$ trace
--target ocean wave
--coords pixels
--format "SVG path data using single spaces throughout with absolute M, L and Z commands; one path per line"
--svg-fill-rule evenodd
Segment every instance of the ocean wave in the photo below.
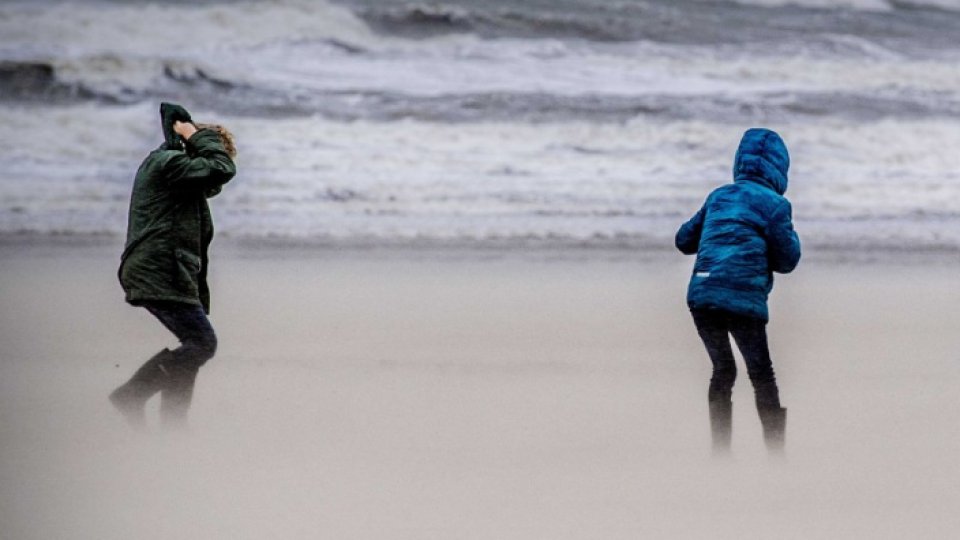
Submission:
M 108 55 L 131 57 L 141 56 L 171 58 L 208 55 L 215 57 L 227 51 L 286 42 L 320 40 L 362 50 L 363 45 L 377 40 L 365 23 L 348 9 L 322 0 L 245 0 L 236 2 L 193 4 L 158 4 L 154 2 L 125 2 L 111 3 L 99 1 L 59 2 L 0 2 L 0 54 L 7 57 L 41 56 L 66 57 Z
M 203 66 L 181 61 L 140 61 L 132 65 L 125 59 L 108 55 L 69 61 L 43 62 L 38 61 L 16 62 L 0 62 L 0 100 L 11 102 L 23 102 L 46 105 L 64 104 L 88 101 L 107 104 L 128 104 L 167 95 L 215 95 L 222 92 L 235 93 L 242 90 L 242 85 L 208 73 Z
M 226 124 L 237 135 L 239 176 L 212 202 L 219 232 L 237 238 L 295 241 L 464 243 L 531 242 L 587 245 L 669 243 L 677 226 L 699 208 L 709 191 L 729 181 L 731 160 L 744 125 L 695 121 L 528 124 L 509 122 L 456 125 L 424 122 L 333 122 L 315 118 L 258 119 L 192 109 L 195 118 Z M 960 146 L 956 120 L 892 120 L 857 124 L 828 118 L 809 122 L 770 126 L 781 132 L 793 152 L 789 195 L 805 243 L 960 249 L 960 160 L 950 149 Z M 0 122 L 34 135 L 0 147 L 0 233 L 123 235 L 132 178 L 140 159 L 161 141 L 155 103 L 110 108 L 86 104 L 66 108 L 28 109 L 0 107 Z
M 47 105 L 89 102 L 114 105 L 176 100 L 223 114 L 265 118 L 300 116 L 316 116 L 339 121 L 375 120 L 380 121 L 411 120 L 452 123 L 514 121 L 538 123 L 564 121 L 623 122 L 646 118 L 652 120 L 692 120 L 764 123 L 798 121 L 807 118 L 827 118 L 863 121 L 879 119 L 960 118 L 960 97 L 950 92 L 904 92 L 895 90 L 867 92 L 780 91 L 733 94 L 693 94 L 605 95 L 601 94 L 567 95 L 502 91 L 426 96 L 370 91 L 291 92 L 222 79 L 200 67 L 180 63 L 158 64 L 151 82 L 139 88 L 123 83 L 62 79 L 57 77 L 58 70 L 47 63 L 0 63 L 0 100 Z
M 411 3 L 399 5 L 385 5 L 364 8 L 358 12 L 372 27 L 390 34 L 420 38 L 452 33 L 471 32 L 487 37 L 563 37 L 602 41 L 629 41 L 648 37 L 637 27 L 617 18 L 601 18 L 587 17 L 582 14 L 544 11 L 524 11 L 518 7 L 504 7 L 494 10 L 482 11 L 460 4 L 429 4 Z
M 957 114 L 960 47 L 955 39 L 960 17 L 916 13 L 868 16 L 810 14 L 794 8 L 774 9 L 772 15 L 718 1 L 700 4 L 639 1 L 561 0 L 548 7 L 497 1 L 426 4 L 357 0 L 348 7 L 304 0 L 246 1 L 197 5 L 168 5 L 91 2 L 0 4 L 0 102 L 131 104 L 164 100 L 180 101 L 226 113 L 263 117 L 316 115 L 345 121 L 418 119 L 442 122 L 592 120 L 622 122 L 632 118 L 770 121 L 833 116 L 857 120 L 879 117 L 952 117 Z M 419 38 L 386 36 L 371 29 L 367 23 L 410 27 L 393 32 Z M 168 27 L 189 36 L 189 45 L 170 45 Z M 421 28 L 454 28 L 452 36 Z M 729 32 L 734 21 L 750 31 Z
M 509 0 L 447 0 L 432 2 L 401 0 L 340 0 L 336 3 L 320 0 L 247 0 L 198 3 L 157 3 L 145 1 L 107 2 L 100 0 L 70 2 L 45 0 L 38 2 L 0 2 L 0 51 L 75 51 L 81 54 L 120 53 L 133 54 L 162 51 L 175 56 L 185 49 L 210 52 L 305 40 L 325 40 L 355 50 L 376 49 L 392 36 L 421 39 L 452 34 L 474 34 L 485 38 L 572 39 L 601 42 L 636 42 L 712 45 L 739 43 L 792 43 L 796 45 L 818 41 L 822 35 L 852 35 L 909 48 L 915 46 L 928 50 L 957 47 L 952 35 L 960 17 L 960 5 L 954 0 L 570 0 L 520 3 Z M 187 43 L 171 41 L 171 28 L 190 39 Z
M 632 44 L 603 49 L 526 41 L 430 43 L 423 47 L 382 53 L 357 50 L 327 41 L 294 42 L 240 52 L 232 63 L 222 63 L 217 57 L 149 56 L 106 53 L 39 60 L 32 59 L 0 61 L 0 101 L 45 104 L 87 102 L 126 104 L 171 100 L 232 114 L 261 117 L 317 115 L 342 121 L 415 119 L 441 122 L 590 120 L 600 122 L 622 122 L 635 118 L 765 122 L 830 116 L 860 121 L 881 118 L 956 117 L 960 112 L 960 94 L 957 89 L 958 63 L 952 58 L 916 61 L 848 39 L 836 39 L 838 56 L 763 56 L 751 51 L 728 51 L 697 47 Z
M 763 7 L 784 7 L 791 6 L 822 10 L 888 11 L 899 10 L 930 10 L 950 12 L 960 11 L 960 5 L 954 0 L 729 0 L 730 2 L 739 4 Z
M 422 2 L 403 0 L 345 0 L 370 26 L 383 33 L 406 37 L 423 38 L 446 34 L 471 33 L 490 38 L 514 37 L 527 38 L 573 38 L 586 40 L 619 42 L 644 40 L 662 43 L 712 44 L 757 42 L 803 42 L 822 34 L 869 35 L 883 39 L 893 27 L 898 35 L 920 40 L 943 26 L 945 16 L 953 25 L 960 14 L 960 6 L 953 0 L 625 0 L 614 2 L 599 0 L 560 0 L 548 3 L 518 3 L 507 0 Z M 730 32 L 730 28 L 750 30 Z M 951 46 L 945 39 L 944 46 Z
M 47 102 L 62 96 L 76 94 L 75 89 L 58 81 L 55 75 L 54 67 L 48 63 L 36 62 L 0 62 L 0 99 L 28 100 L 32 99 Z
M 935 2 L 891 2 L 887 11 L 850 0 L 837 9 L 817 9 L 815 0 L 765 7 L 731 2 L 568 0 L 536 3 L 448 1 L 428 4 L 378 0 L 351 0 L 339 5 L 299 0 L 164 4 L 102 1 L 44 2 L 0 3 L 0 122 L 29 135 L 0 143 L 0 233 L 122 235 L 131 176 L 143 155 L 159 143 L 156 106 L 160 100 L 179 101 L 200 117 L 227 122 L 239 136 L 241 175 L 215 202 L 219 231 L 240 238 L 389 242 L 630 244 L 668 243 L 673 230 L 728 173 L 734 144 L 745 126 L 767 125 L 783 132 L 796 156 L 791 194 L 804 240 L 825 245 L 960 246 L 960 166 L 955 151 L 960 113 L 959 13 L 933 10 Z M 190 43 L 171 45 L 168 28 L 178 28 Z

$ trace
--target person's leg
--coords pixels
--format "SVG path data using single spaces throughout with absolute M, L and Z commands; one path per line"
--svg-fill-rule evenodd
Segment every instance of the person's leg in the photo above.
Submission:
M 181 346 L 173 350 L 164 349 L 149 360 L 125 383 L 112 392 L 109 399 L 132 425 L 140 428 L 145 424 L 144 409 L 146 401 L 156 393 L 161 392 L 161 415 L 165 423 L 175 424 L 184 422 L 190 404 L 197 371 L 215 352 L 217 344 L 215 333 L 201 307 L 186 304 L 165 302 L 145 305 L 148 310 L 181 341 Z
M 780 407 L 779 393 L 769 351 L 766 333 L 765 322 L 760 319 L 731 315 L 730 331 L 734 338 L 747 366 L 747 370 L 755 391 L 755 398 L 758 406 L 771 407 Z
M 767 448 L 775 452 L 783 452 L 785 435 L 786 409 L 781 407 L 778 388 L 769 352 L 766 331 L 766 322 L 759 319 L 734 316 L 731 320 L 731 332 L 744 358 L 750 378 L 754 388 L 756 404 L 763 428 Z
M 163 349 L 142 365 L 127 382 L 117 388 L 110 394 L 109 399 L 114 406 L 125 418 L 130 425 L 136 428 L 141 428 L 145 426 L 145 404 L 152 396 L 161 390 L 167 378 L 163 365 L 170 362 L 173 358 L 169 349 Z
M 201 307 L 187 304 L 166 303 L 146 305 L 147 309 L 182 342 L 180 346 L 170 352 L 170 360 L 161 364 L 161 368 L 165 371 L 166 381 L 161 390 L 161 418 L 166 425 L 179 425 L 184 423 L 190 406 L 196 378 L 199 368 L 215 354 L 217 345 L 216 335 L 209 321 Z
M 729 339 L 726 315 L 722 312 L 703 310 L 691 310 L 695 324 L 713 365 L 713 372 L 708 393 L 708 399 L 713 449 L 716 454 L 728 453 L 731 444 L 732 428 L 732 389 L 736 380 L 737 371 Z

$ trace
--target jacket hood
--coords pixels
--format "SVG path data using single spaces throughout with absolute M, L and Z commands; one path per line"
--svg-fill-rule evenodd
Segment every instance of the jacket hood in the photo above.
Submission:
M 734 182 L 747 181 L 757 183 L 770 188 L 782 196 L 786 192 L 788 183 L 789 154 L 785 144 L 780 136 L 774 131 L 762 128 L 753 128 L 746 131 L 743 136 L 737 151 L 734 162 Z
M 176 121 L 187 122 L 192 122 L 191 116 L 187 110 L 178 104 L 163 102 L 160 106 L 161 125 L 167 149 L 174 150 L 179 150 L 183 149 L 183 140 L 173 129 L 173 125 Z

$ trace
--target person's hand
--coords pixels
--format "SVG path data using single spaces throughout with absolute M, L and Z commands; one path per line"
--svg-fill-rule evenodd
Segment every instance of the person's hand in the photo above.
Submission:
M 176 121 L 189 123 L 193 121 L 187 110 L 181 106 L 173 103 L 163 102 L 160 106 L 161 123 L 163 134 L 167 149 L 172 150 L 183 150 L 183 137 L 176 132 L 173 127 Z
M 175 121 L 173 124 L 173 130 L 185 140 L 189 140 L 192 135 L 196 133 L 197 129 L 192 123 L 188 122 Z

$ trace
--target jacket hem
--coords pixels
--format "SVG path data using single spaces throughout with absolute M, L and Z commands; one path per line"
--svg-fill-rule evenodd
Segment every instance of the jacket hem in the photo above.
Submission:
M 769 313 L 746 309 L 739 309 L 735 306 L 715 304 L 707 302 L 697 303 L 699 302 L 687 301 L 688 310 L 712 310 L 721 311 L 737 315 L 761 320 L 765 322 L 769 322 Z
M 189 297 L 174 295 L 162 295 L 142 294 L 128 291 L 126 294 L 126 302 L 135 306 L 140 306 L 144 304 L 153 301 L 174 302 L 181 303 L 203 307 L 199 299 Z

